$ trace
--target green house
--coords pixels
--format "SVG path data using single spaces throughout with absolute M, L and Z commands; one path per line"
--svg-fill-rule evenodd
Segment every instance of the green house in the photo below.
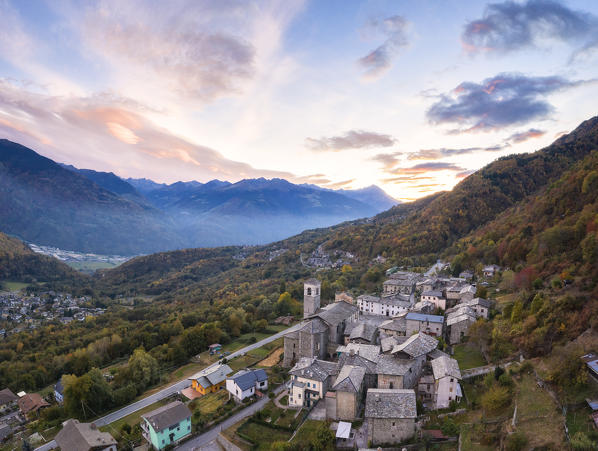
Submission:
M 191 412 L 185 404 L 179 401 L 175 401 L 141 416 L 142 420 L 141 425 L 143 437 L 156 449 L 160 450 L 171 444 L 176 443 L 191 434 Z

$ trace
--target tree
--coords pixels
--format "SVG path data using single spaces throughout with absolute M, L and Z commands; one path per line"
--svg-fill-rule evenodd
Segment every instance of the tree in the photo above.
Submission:
M 139 393 L 146 388 L 157 381 L 159 377 L 157 360 L 149 354 L 142 348 L 138 348 L 133 353 L 128 362 L 128 369 L 130 373 L 131 380 L 136 384 Z

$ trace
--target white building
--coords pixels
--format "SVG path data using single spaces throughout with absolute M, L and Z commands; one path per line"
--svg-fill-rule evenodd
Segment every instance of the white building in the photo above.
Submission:
M 462 396 L 461 388 L 459 384 L 461 377 L 459 366 L 457 361 L 447 356 L 443 356 L 432 360 L 431 364 L 434 378 L 435 379 L 433 400 L 435 409 L 447 408 L 452 401 L 459 402 Z
M 438 308 L 442 310 L 446 310 L 446 300 L 443 296 L 442 291 L 429 290 L 431 291 L 424 291 L 421 296 L 421 301 L 426 301 L 431 302 Z
M 384 316 L 395 316 L 408 311 L 412 304 L 408 295 L 397 295 L 381 298 L 377 296 L 367 295 L 362 295 L 357 298 L 357 305 L 361 313 Z
M 309 407 L 325 396 L 335 378 L 339 374 L 339 369 L 336 363 L 322 360 L 306 358 L 304 356 L 290 371 L 291 379 L 291 383 L 289 391 L 289 405 L 293 407 Z
M 262 369 L 257 369 L 255 370 L 242 370 L 230 377 L 226 379 L 226 390 L 233 396 L 235 400 L 239 402 L 256 394 L 256 391 L 263 391 L 268 389 L 268 380 L 267 373 Z

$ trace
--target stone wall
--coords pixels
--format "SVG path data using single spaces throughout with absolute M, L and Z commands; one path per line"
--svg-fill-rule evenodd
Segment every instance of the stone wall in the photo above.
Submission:
M 407 387 L 403 387 L 403 376 L 397 375 L 388 375 L 378 374 L 378 379 L 377 388 L 386 389 L 398 389 L 409 388 Z
M 367 418 L 368 424 L 368 441 L 371 441 L 374 445 L 379 444 L 395 444 L 413 437 L 415 433 L 415 419 L 391 419 Z
M 357 394 L 348 392 L 338 391 L 336 393 L 336 411 L 337 419 L 341 420 L 350 421 L 354 420 L 357 415 L 358 406 L 357 401 Z

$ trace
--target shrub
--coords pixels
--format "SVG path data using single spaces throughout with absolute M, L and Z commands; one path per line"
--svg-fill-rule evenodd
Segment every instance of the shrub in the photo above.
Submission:
M 494 385 L 482 396 L 481 401 L 482 406 L 486 411 L 491 412 L 497 412 L 506 407 L 510 404 L 511 397 L 509 389 L 505 387 L 497 385 Z
M 507 438 L 505 450 L 510 451 L 520 451 L 524 449 L 528 442 L 527 437 L 523 433 L 519 432 L 515 432 Z
M 577 431 L 571 438 L 570 442 L 573 449 L 578 450 L 590 450 L 596 448 L 596 443 L 592 441 L 590 437 L 588 437 L 583 431 Z

